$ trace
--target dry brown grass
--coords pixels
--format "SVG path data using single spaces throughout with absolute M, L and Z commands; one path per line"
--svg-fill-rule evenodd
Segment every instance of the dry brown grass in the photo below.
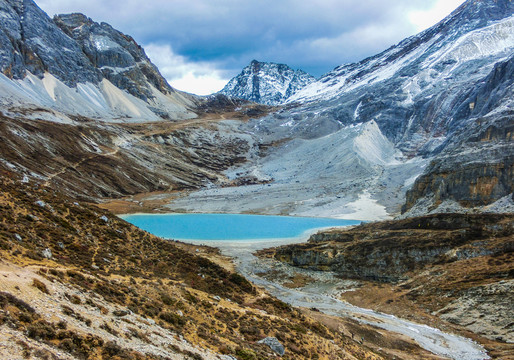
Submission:
M 32 339 L 48 344 L 79 357 L 94 359 L 111 358 L 154 359 L 154 355 L 142 354 L 126 349 L 97 335 L 88 336 L 79 326 L 84 326 L 94 333 L 98 329 L 116 336 L 129 336 L 145 342 L 150 337 L 136 327 L 127 334 L 120 334 L 115 327 L 106 322 L 94 323 L 80 308 L 89 307 L 122 321 L 127 321 L 125 313 L 135 313 L 165 329 L 176 332 L 195 345 L 242 358 L 250 353 L 257 359 L 273 358 L 268 347 L 255 342 L 267 336 L 277 336 L 286 347 L 285 359 L 336 359 L 351 358 L 352 353 L 374 355 L 338 332 L 327 329 L 324 325 L 257 289 L 241 276 L 209 260 L 203 256 L 215 257 L 219 255 L 214 249 L 202 248 L 196 253 L 198 248 L 160 239 L 142 231 L 97 207 L 70 199 L 59 193 L 32 183 L 23 184 L 13 179 L 12 174 L 1 174 L 0 179 L 1 191 L 0 254 L 4 260 L 24 267 L 39 268 L 38 275 L 44 277 L 46 282 L 71 287 L 81 296 L 66 293 L 59 301 L 58 311 L 77 323 L 77 329 L 63 328 L 63 324 L 41 316 L 7 294 L 0 301 L 12 306 L 12 302 L 19 304 L 19 313 L 26 321 L 20 323 L 19 329 L 30 334 Z M 52 259 L 47 259 L 41 256 L 44 249 L 51 249 Z M 53 291 L 45 293 L 38 291 L 36 296 L 53 297 Z M 100 302 L 119 309 L 112 313 Z M 39 280 L 35 284 L 41 291 L 43 282 Z M 36 201 L 42 201 L 47 205 L 39 206 Z

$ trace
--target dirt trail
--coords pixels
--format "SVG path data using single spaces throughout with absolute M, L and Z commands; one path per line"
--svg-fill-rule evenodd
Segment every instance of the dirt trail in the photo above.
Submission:
M 84 163 L 84 162 L 89 161 L 97 157 L 101 157 L 112 156 L 116 155 L 119 151 L 119 147 L 116 147 L 115 149 L 109 152 L 100 154 L 94 154 L 86 157 L 75 163 L 68 165 L 66 165 L 59 171 L 49 175 L 43 185 L 45 186 L 49 186 L 51 181 L 56 177 L 57 177 L 64 174 L 71 169 L 75 170 Z

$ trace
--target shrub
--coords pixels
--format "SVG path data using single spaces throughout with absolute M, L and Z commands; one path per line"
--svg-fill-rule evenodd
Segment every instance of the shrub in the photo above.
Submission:
M 236 356 L 241 360 L 256 360 L 257 358 L 255 352 L 249 349 L 238 348 L 237 350 L 236 348 Z
M 44 320 L 40 320 L 36 322 L 29 325 L 27 329 L 27 335 L 31 338 L 38 340 L 51 340 L 56 337 L 56 333 L 54 327 L 54 325 Z
M 164 312 L 159 315 L 160 318 L 170 324 L 177 326 L 181 326 L 185 325 L 186 322 L 184 318 L 172 312 Z
M 39 280 L 35 278 L 33 280 L 32 286 L 33 286 L 38 289 L 42 292 L 46 294 L 48 294 L 50 293 L 46 285 L 46 284 Z

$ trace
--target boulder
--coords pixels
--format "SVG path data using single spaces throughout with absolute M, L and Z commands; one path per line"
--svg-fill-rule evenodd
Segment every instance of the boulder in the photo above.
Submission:
M 273 351 L 278 354 L 278 355 L 283 356 L 285 352 L 285 350 L 284 346 L 280 343 L 278 339 L 274 337 L 267 337 L 257 342 L 259 343 L 267 345 Z

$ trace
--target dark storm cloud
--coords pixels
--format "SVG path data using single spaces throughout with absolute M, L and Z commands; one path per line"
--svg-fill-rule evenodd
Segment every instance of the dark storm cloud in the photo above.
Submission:
M 301 68 L 317 76 L 343 63 L 357 61 L 374 54 L 416 32 L 416 25 L 409 20 L 409 13 L 413 11 L 428 10 L 442 0 L 319 0 L 313 1 L 279 0 L 246 1 L 238 0 L 124 0 L 38 0 L 37 4 L 51 15 L 55 13 L 70 12 L 82 12 L 96 21 L 105 21 L 122 31 L 133 36 L 139 43 L 170 47 L 174 53 L 190 61 L 214 64 L 218 70 L 232 76 L 253 59 L 285 63 L 296 68 Z

